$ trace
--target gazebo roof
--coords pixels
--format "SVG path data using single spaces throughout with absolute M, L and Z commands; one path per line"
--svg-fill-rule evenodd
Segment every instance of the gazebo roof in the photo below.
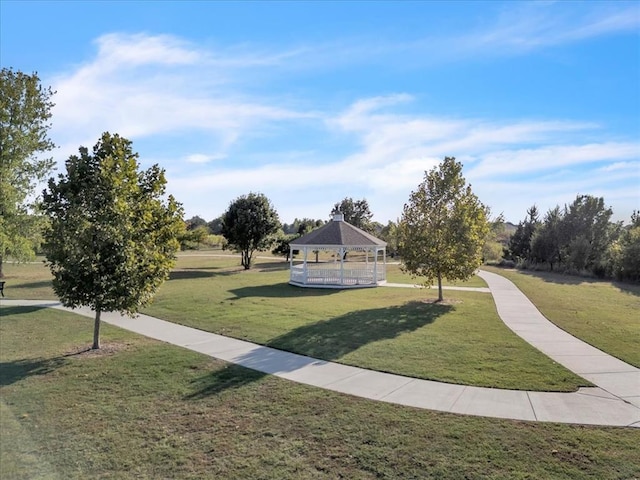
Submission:
M 364 231 L 344 221 L 342 214 L 336 214 L 332 221 L 317 229 L 290 242 L 290 246 L 340 246 L 367 247 L 371 246 L 380 247 L 385 247 L 387 243 Z

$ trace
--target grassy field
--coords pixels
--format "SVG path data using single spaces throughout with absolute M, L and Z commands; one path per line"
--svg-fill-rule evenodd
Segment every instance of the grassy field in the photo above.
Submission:
M 0 476 L 3 480 L 107 478 L 120 479 L 164 478 L 221 479 L 396 479 L 488 479 L 640 479 L 639 429 L 603 428 L 523 422 L 453 415 L 379 403 L 309 387 L 219 362 L 187 350 L 154 341 L 107 325 L 103 328 L 104 353 L 94 355 L 82 351 L 91 337 L 91 322 L 85 318 L 53 310 L 0 306 Z
M 302 289 L 288 285 L 288 264 L 278 259 L 260 259 L 252 271 L 243 271 L 236 258 L 189 255 L 181 257 L 168 282 L 162 287 L 153 304 L 144 312 L 154 316 L 201 329 L 319 358 L 372 369 L 422 378 L 470 385 L 527 390 L 573 391 L 589 383 L 553 361 L 512 333 L 498 318 L 491 296 L 485 293 L 467 292 L 445 292 L 451 303 L 444 305 L 432 303 L 437 292 L 427 289 L 402 289 L 390 288 L 343 290 Z M 50 294 L 46 279 L 38 278 L 37 271 L 47 273 L 41 265 L 15 266 L 26 271 L 24 284 L 12 279 L 11 295 L 20 298 L 39 298 L 35 294 Z
M 287 265 L 280 262 L 260 261 L 252 271 L 243 271 L 234 260 L 205 257 L 183 257 L 167 283 L 161 289 L 154 302 L 144 313 L 185 325 L 327 360 L 416 377 L 465 384 L 500 388 L 570 391 L 588 383 L 554 362 L 512 333 L 498 317 L 490 294 L 474 292 L 445 292 L 451 304 L 433 304 L 437 292 L 427 289 L 407 289 L 387 288 L 348 290 L 306 289 L 289 286 Z
M 640 285 L 626 284 L 541 272 L 508 270 L 486 267 L 487 270 L 505 276 L 515 283 L 546 317 L 561 328 L 604 351 L 640 368 Z

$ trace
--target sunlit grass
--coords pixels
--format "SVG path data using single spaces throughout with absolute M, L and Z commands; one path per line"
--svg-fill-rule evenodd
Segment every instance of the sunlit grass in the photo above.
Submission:
M 640 285 L 627 284 L 581 278 L 542 272 L 506 270 L 486 267 L 490 271 L 505 276 L 515 283 L 546 317 L 561 328 L 583 340 L 635 366 L 640 368 Z
M 640 429 L 586 427 L 514 421 L 447 414 L 375 402 L 294 383 L 227 364 L 181 348 L 164 344 L 106 325 L 103 330 L 104 354 L 77 353 L 90 345 L 91 320 L 54 310 L 0 306 L 0 479 L 168 478 L 359 479 L 389 478 L 478 479 L 482 478 L 629 479 L 640 477 L 640 461 L 637 455 Z

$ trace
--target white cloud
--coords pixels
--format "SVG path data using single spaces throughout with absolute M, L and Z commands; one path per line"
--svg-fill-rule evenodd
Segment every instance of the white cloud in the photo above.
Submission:
M 568 2 L 530 2 L 528 3 L 514 3 L 499 16 L 497 23 L 453 40 L 456 51 L 470 53 L 483 51 L 491 55 L 510 53 L 525 53 L 536 49 L 571 43 L 595 37 L 629 32 L 634 33 L 640 28 L 640 7 L 636 4 L 626 5 L 620 8 L 613 2 L 609 5 L 597 2 L 583 4 L 579 7 Z
M 224 154 L 208 154 L 210 155 L 198 153 L 196 154 L 191 154 L 185 157 L 184 159 L 187 163 L 202 164 L 208 163 L 217 160 L 222 160 L 228 156 Z
M 218 150 L 223 152 L 243 135 L 264 127 L 270 123 L 311 117 L 315 114 L 292 110 L 286 106 L 247 96 L 226 85 L 231 72 L 219 66 L 222 60 L 210 61 L 211 55 L 173 37 L 165 36 L 110 34 L 98 38 L 98 51 L 96 57 L 76 70 L 55 78 L 53 83 L 56 93 L 53 113 L 56 119 L 52 132 L 60 144 L 70 143 L 77 138 L 97 138 L 104 131 L 116 131 L 126 137 L 132 139 L 181 131 L 195 131 L 204 132 L 217 141 Z M 244 64 L 237 58 L 235 66 L 255 64 L 251 58 Z
M 618 198 L 625 206 L 640 204 L 629 182 L 640 183 L 640 141 L 610 140 L 600 124 L 562 119 L 535 120 L 452 117 L 415 112 L 416 97 L 403 92 L 358 99 L 336 111 L 327 111 L 322 103 L 286 96 L 289 102 L 249 93 L 231 80 L 247 76 L 258 77 L 261 69 L 281 64 L 307 50 L 293 49 L 282 52 L 223 51 L 205 50 L 170 36 L 110 34 L 99 38 L 96 58 L 55 80 L 54 135 L 64 159 L 80 145 L 91 147 L 105 129 L 148 144 L 148 157 L 156 156 L 168 172 L 169 190 L 186 205 L 188 216 L 196 214 L 210 218 L 223 212 L 230 200 L 249 191 L 262 191 L 274 201 L 284 220 L 307 216 L 325 218 L 333 204 L 346 196 L 367 197 L 378 222 L 398 218 L 411 190 L 422 181 L 424 171 L 434 167 L 446 156 L 454 156 L 465 163 L 465 174 L 482 200 L 514 222 L 535 202 L 543 209 L 573 199 L 579 192 Z M 606 16 L 602 24 L 578 22 L 594 35 L 623 28 L 623 23 Z M 533 39 L 552 27 L 527 27 L 522 30 L 525 45 L 535 45 Z M 486 40 L 493 43 L 515 33 L 505 30 Z M 289 106 L 298 104 L 311 105 L 307 111 Z M 341 148 L 332 149 L 330 144 L 338 138 Z M 315 136 L 320 138 L 310 145 L 305 139 Z

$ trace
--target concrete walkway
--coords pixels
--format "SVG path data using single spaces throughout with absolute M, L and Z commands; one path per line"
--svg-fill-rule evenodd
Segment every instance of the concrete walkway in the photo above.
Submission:
M 560 364 L 611 394 L 640 408 L 640 369 L 626 363 L 574 337 L 546 319 L 520 290 L 509 280 L 499 275 L 481 270 L 477 274 L 486 281 L 494 298 L 499 316 L 508 327 L 527 342 Z
M 580 389 L 572 393 L 534 392 L 486 388 L 436 382 L 373 371 L 320 360 L 210 333 L 143 315 L 133 319 L 114 313 L 102 313 L 102 320 L 108 323 L 153 338 L 190 349 L 225 361 L 301 383 L 379 401 L 446 412 L 509 419 L 599 425 L 640 427 L 640 407 L 639 402 L 640 374 L 634 367 L 615 364 L 620 371 L 610 372 L 588 372 L 590 381 L 600 386 Z M 497 275 L 481 272 L 495 298 L 500 314 L 508 317 L 505 323 L 526 339 L 522 333 L 528 330 L 531 339 L 559 357 L 576 357 L 564 361 L 580 370 L 592 370 L 591 349 L 585 355 L 585 366 L 580 360 L 583 343 L 561 331 L 538 323 L 538 315 L 547 322 L 514 285 Z M 26 305 L 48 307 L 70 310 L 53 301 L 24 301 L 3 299 L 0 304 L 8 306 Z M 90 309 L 83 308 L 70 311 L 90 317 L 94 315 Z M 599 357 L 602 362 L 616 360 L 600 352 L 605 357 Z M 544 335 L 535 335 L 537 328 L 542 328 Z M 564 350 L 558 342 L 572 345 Z M 520 315 L 520 309 L 528 313 Z

